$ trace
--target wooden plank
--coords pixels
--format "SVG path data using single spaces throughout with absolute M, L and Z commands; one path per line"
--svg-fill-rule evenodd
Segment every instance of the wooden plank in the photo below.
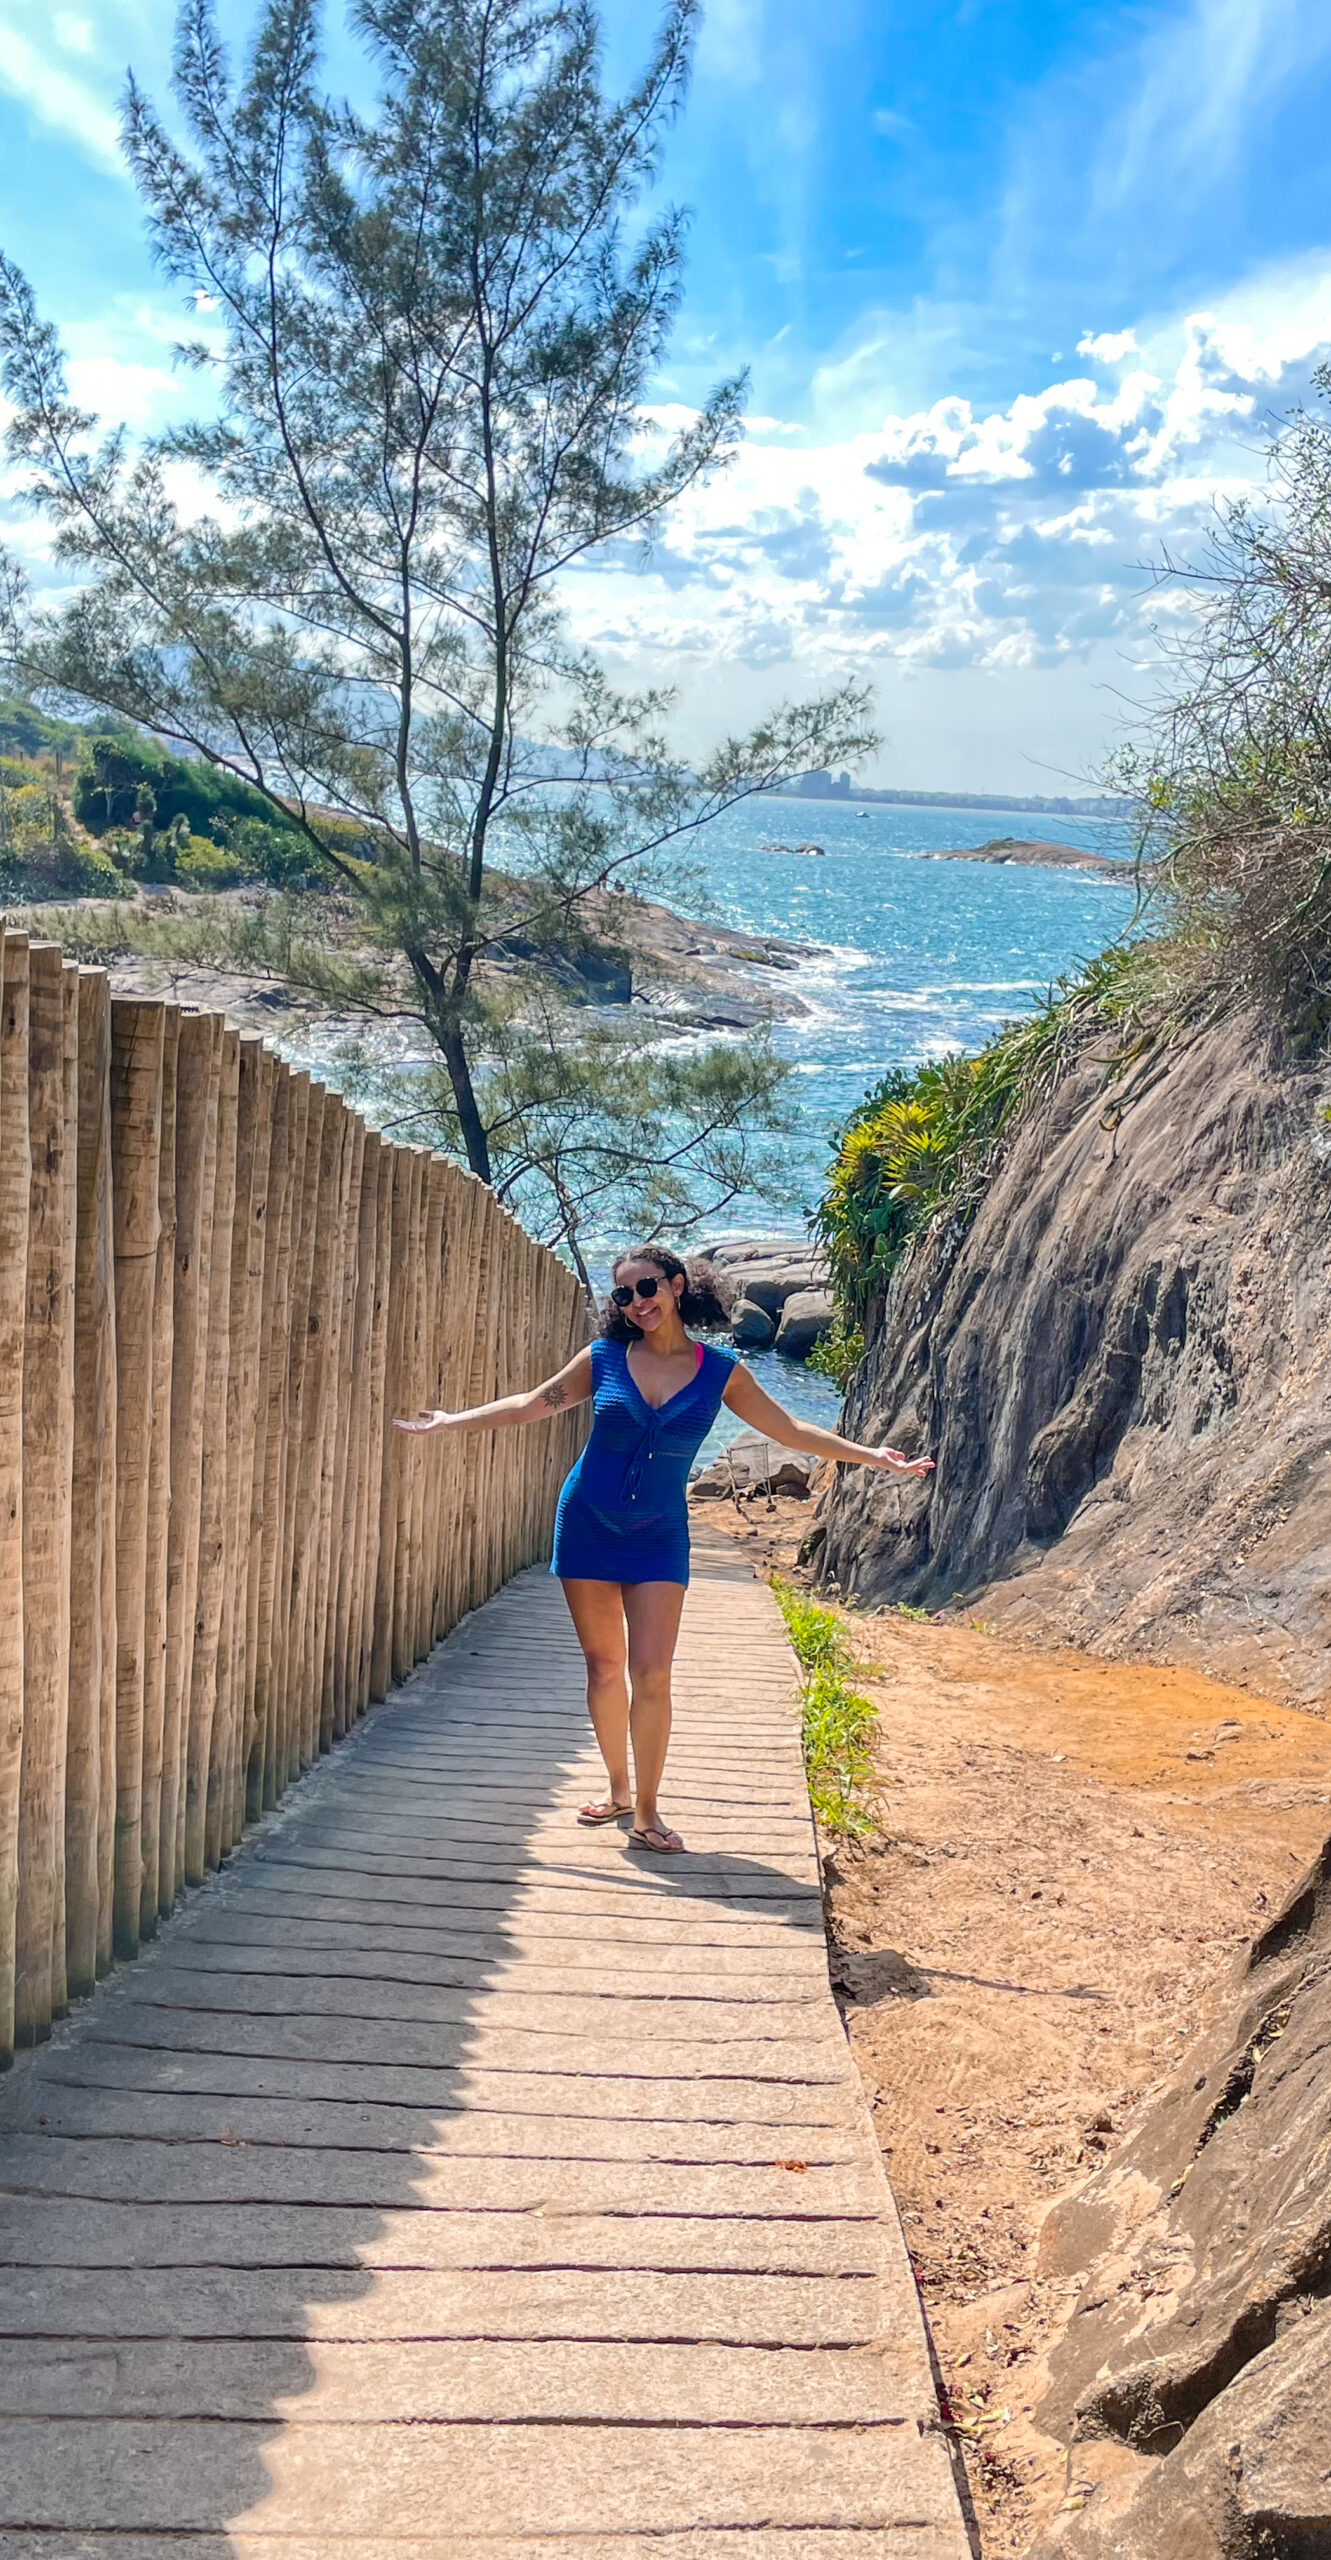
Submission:
M 779 2525 L 791 2536 L 812 2526 L 933 2522 L 952 2498 L 945 2443 L 923 2441 L 916 2427 L 856 2431 L 719 2427 L 700 2440 L 691 2429 L 642 2428 L 627 2462 L 620 2427 L 381 2428 L 368 2462 L 365 2430 L 335 2425 L 301 2428 L 182 2420 L 168 2430 L 105 2417 L 81 2421 L 9 2421 L 0 2435 L 0 2523 L 89 2525 L 97 2520 L 164 2535 L 250 2521 L 258 2530 L 323 2534 L 331 2548 L 348 2535 L 378 2531 L 390 2515 L 397 2537 L 432 2533 L 441 2517 L 472 2513 L 513 2536 L 569 2536 L 591 2517 L 605 2530 L 640 2535 L 642 2516 L 687 2512 L 696 2529 L 740 2523 Z M 959 2517 L 950 2552 L 965 2555 Z
M 893 2305 L 881 2280 L 873 2277 L 793 2278 L 656 2271 L 649 2285 L 635 2272 L 529 2269 L 478 2288 L 473 2271 L 379 2271 L 371 2284 L 360 2269 L 305 2271 L 205 2267 L 103 2271 L 46 2267 L 9 2273 L 0 2300 L 0 2330 L 9 2337 L 161 2338 L 179 2343 L 212 2338 L 467 2339 L 531 2341 L 607 2337 L 627 2342 L 691 2338 L 705 2343 L 842 2350 L 867 2344 L 882 2334 Z

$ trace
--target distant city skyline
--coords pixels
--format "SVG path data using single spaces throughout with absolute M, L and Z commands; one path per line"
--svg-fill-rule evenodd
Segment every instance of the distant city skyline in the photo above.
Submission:
M 868 782 L 930 791 L 1085 797 L 1152 678 L 1153 624 L 1180 609 L 1150 586 L 1163 550 L 1195 557 L 1216 498 L 1262 486 L 1262 444 L 1331 353 L 1331 221 L 1323 138 L 1331 108 L 1331 12 L 1290 0 L 907 0 L 710 0 L 692 96 L 666 156 L 661 193 L 694 207 L 690 277 L 657 415 L 668 426 L 722 373 L 751 367 L 749 438 L 732 470 L 678 511 L 649 556 L 605 556 L 566 581 L 571 623 L 621 682 L 675 682 L 685 752 L 772 702 L 857 672 L 873 683 L 885 743 Z M 76 397 L 135 431 L 187 415 L 198 386 L 171 363 L 174 337 L 208 330 L 154 274 L 116 140 L 115 103 L 128 62 L 159 96 L 169 75 L 172 0 L 0 1 L 0 237 L 67 338 Z M 651 26 L 640 0 L 607 0 L 607 69 L 627 79 Z M 19 515 L 0 483 L 0 531 L 49 582 L 42 535 Z M 364 76 L 337 7 L 329 16 L 331 78 L 352 88 Z M 254 12 L 238 1 L 221 12 L 228 36 L 242 37 Z

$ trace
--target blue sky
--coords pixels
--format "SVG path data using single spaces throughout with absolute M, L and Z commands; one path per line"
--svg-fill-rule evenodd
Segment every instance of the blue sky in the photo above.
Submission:
M 1148 685 L 1161 604 L 1148 596 L 1148 566 L 1164 546 L 1195 551 L 1215 497 L 1260 480 L 1268 422 L 1302 396 L 1318 354 L 1331 356 L 1331 8 L 1295 0 L 710 0 L 690 103 L 670 148 L 664 190 L 694 208 L 690 284 L 660 402 L 664 423 L 738 363 L 752 371 L 751 433 L 736 469 L 680 513 L 648 562 L 613 560 L 569 582 L 576 628 L 625 676 L 673 676 L 687 737 L 850 671 L 873 681 L 886 740 L 876 777 L 919 786 L 1057 789 L 1090 775 Z M 0 0 L 0 238 L 66 332 L 81 397 L 139 427 L 180 412 L 187 393 L 169 362 L 180 314 L 153 275 L 115 145 L 115 100 L 126 62 L 160 89 L 170 47 L 170 0 Z M 626 77 L 643 41 L 643 0 L 606 0 L 608 65 Z M 335 24 L 340 69 L 355 68 Z

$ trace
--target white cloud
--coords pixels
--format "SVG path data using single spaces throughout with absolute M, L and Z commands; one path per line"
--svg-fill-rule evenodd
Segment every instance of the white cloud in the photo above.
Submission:
M 1077 342 L 1077 352 L 1088 355 L 1095 361 L 1106 364 L 1116 363 L 1138 350 L 1134 330 L 1128 329 L 1117 332 L 1085 333 Z
M 1142 40 L 1123 106 L 1107 119 L 1090 189 L 1097 208 L 1107 214 L 1154 194 L 1162 169 L 1167 170 L 1171 195 L 1211 186 L 1245 155 L 1255 115 L 1320 55 L 1331 51 L 1331 15 L 1300 0 L 1192 0 L 1191 7 L 1160 17 Z
M 101 167 L 124 176 L 116 116 L 107 105 L 105 89 L 66 68 L 51 50 L 49 33 L 44 40 L 31 40 L 6 11 L 0 14 L 0 84 L 46 128 L 78 143 L 89 158 Z M 69 45 L 69 51 L 82 51 L 77 45 Z
M 889 413 L 875 432 L 792 435 L 764 417 L 724 478 L 683 504 L 643 568 L 636 553 L 591 567 L 568 583 L 569 605 L 581 638 L 619 656 L 626 672 L 680 670 L 695 734 L 719 702 L 750 698 L 758 673 L 784 672 L 792 689 L 807 690 L 857 666 L 880 687 L 888 730 L 901 692 L 929 672 L 932 701 L 944 677 L 970 703 L 976 681 L 1002 682 L 1042 736 L 1044 692 L 1057 674 L 1061 701 L 1079 703 L 1077 754 L 1093 761 L 1118 718 L 1135 667 L 1150 660 L 1162 607 L 1149 573 L 1163 551 L 1195 556 L 1218 498 L 1262 485 L 1268 420 L 1301 397 L 1317 350 L 1331 351 L 1331 271 L 1318 294 L 1310 277 L 1264 304 L 1258 295 L 1162 328 L 1112 333 L 1113 363 L 1136 357 L 1111 389 L 1082 374 L 1047 383 L 991 410 L 956 397 Z M 961 753 L 973 781 L 1012 776 L 1017 737 L 1000 766 L 983 774 Z M 1104 357 L 1088 335 L 1081 352 Z

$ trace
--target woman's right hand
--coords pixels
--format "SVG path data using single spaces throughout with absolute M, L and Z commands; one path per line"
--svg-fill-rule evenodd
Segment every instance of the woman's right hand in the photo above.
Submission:
M 394 1417 L 394 1427 L 406 1433 L 423 1434 L 449 1427 L 461 1417 L 441 1409 L 424 1409 L 417 1418 Z

